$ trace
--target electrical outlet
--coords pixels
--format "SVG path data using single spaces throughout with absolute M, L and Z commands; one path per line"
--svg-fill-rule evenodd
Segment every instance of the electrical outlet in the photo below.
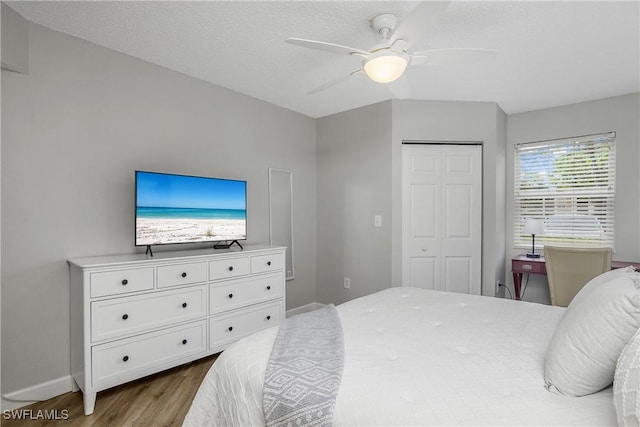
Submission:
M 350 278 L 344 278 L 344 288 L 346 289 L 350 289 Z

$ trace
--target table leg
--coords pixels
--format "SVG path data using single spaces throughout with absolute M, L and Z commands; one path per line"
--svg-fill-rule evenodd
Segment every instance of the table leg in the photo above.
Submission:
M 522 273 L 513 272 L 514 287 L 515 299 L 517 300 L 521 300 L 521 294 L 520 296 L 521 289 L 522 277 Z

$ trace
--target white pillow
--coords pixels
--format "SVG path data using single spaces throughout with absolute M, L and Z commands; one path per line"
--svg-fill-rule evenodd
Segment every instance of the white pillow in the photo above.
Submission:
M 612 383 L 614 375 L 616 363 L 624 347 L 640 326 L 640 274 L 627 272 L 623 274 L 613 271 L 605 273 L 610 280 L 604 281 L 598 276 L 584 286 L 568 306 L 552 338 L 546 353 L 545 368 L 545 383 L 548 390 L 574 396 L 582 396 L 599 391 Z
M 622 352 L 616 366 L 613 385 L 614 404 L 616 411 L 619 426 L 624 426 L 628 427 L 633 426 L 638 427 L 640 424 L 640 328 L 625 347 Z

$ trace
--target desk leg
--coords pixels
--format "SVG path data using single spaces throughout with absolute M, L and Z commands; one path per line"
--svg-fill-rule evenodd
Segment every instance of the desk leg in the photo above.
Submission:
M 521 293 L 520 295 L 521 289 L 522 277 L 522 273 L 513 272 L 514 287 L 515 297 L 516 300 L 521 300 Z

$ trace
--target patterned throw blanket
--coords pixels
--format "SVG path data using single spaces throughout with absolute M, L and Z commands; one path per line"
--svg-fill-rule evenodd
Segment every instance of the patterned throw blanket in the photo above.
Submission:
M 333 411 L 342 375 L 344 363 L 344 344 L 342 328 L 336 309 L 332 304 L 320 309 L 295 316 L 285 320 L 279 330 L 266 369 L 263 396 L 263 408 L 267 426 L 332 426 Z

